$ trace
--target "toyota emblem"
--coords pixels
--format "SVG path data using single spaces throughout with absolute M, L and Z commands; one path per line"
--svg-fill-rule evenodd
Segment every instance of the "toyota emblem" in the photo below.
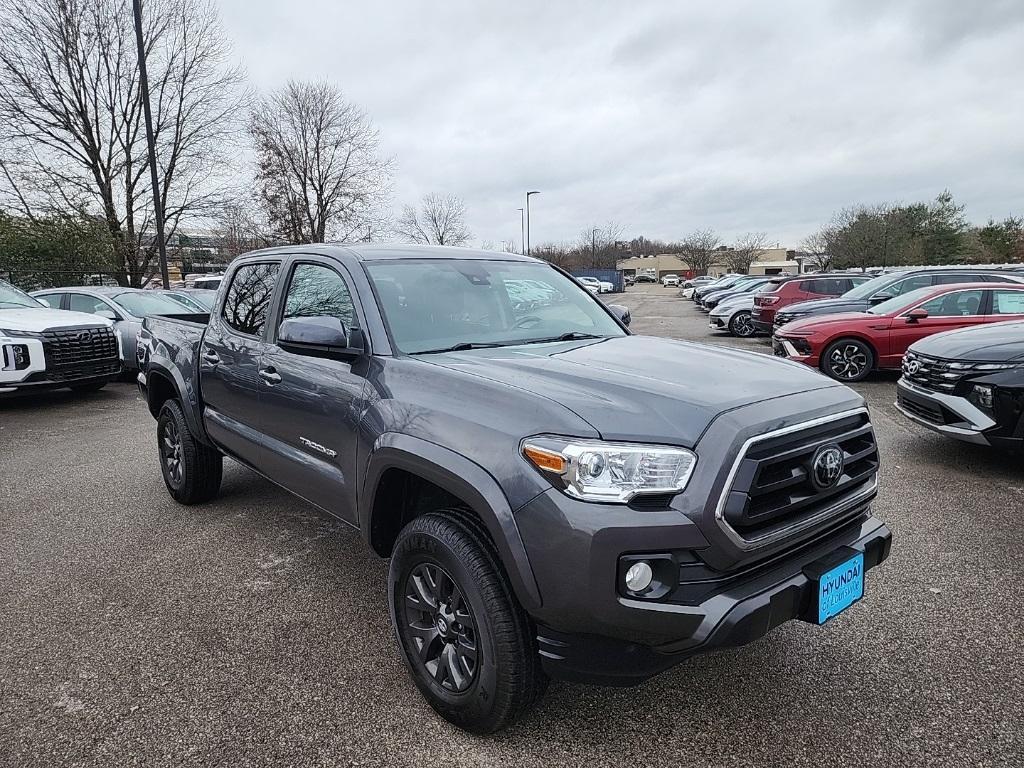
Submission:
M 814 455 L 811 464 L 811 481 L 821 491 L 835 486 L 843 474 L 844 466 L 844 453 L 838 445 L 829 444 L 819 448 Z

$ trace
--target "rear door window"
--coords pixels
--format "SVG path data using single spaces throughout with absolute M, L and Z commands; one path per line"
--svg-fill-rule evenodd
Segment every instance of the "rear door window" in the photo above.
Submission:
M 1019 291 L 995 290 L 992 293 L 992 314 L 1011 315 L 1024 315 L 1024 290 Z
M 929 287 L 933 285 L 933 275 L 916 275 L 897 282 L 878 293 L 883 294 L 887 294 L 891 296 L 899 296 L 924 287 Z
M 233 330 L 244 335 L 257 336 L 262 334 L 265 324 L 279 269 L 279 263 L 258 263 L 241 266 L 235 272 L 223 306 L 222 315 L 223 321 Z

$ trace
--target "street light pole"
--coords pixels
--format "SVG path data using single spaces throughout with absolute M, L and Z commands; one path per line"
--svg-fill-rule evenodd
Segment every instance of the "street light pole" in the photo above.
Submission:
M 596 254 L 596 236 L 598 229 L 596 228 L 592 228 L 592 267 L 595 268 L 597 267 Z
M 521 253 L 525 256 L 525 233 L 524 212 L 524 208 L 519 207 L 521 208 L 517 208 L 521 215 Z
M 530 255 L 530 196 L 541 193 L 539 191 L 535 190 L 526 192 L 526 207 L 525 215 L 526 213 L 525 255 Z
M 142 29 L 142 21 L 141 0 L 133 0 L 134 20 L 138 55 L 139 81 L 144 110 L 146 132 L 148 147 L 157 242 L 163 288 L 166 290 L 170 288 L 164 231 L 164 211 L 160 196 L 156 154 L 145 53 Z

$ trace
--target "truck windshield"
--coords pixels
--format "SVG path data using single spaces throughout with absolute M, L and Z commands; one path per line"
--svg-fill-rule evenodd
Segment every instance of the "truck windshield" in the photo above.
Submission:
M 21 307 L 40 308 L 44 306 L 34 298 L 7 283 L 0 281 L 0 308 L 16 308 Z
M 492 260 L 431 260 L 382 261 L 367 264 L 366 268 L 377 294 L 393 343 L 400 351 L 411 354 L 479 346 L 506 346 L 576 338 L 598 338 L 624 336 L 625 332 L 591 294 L 550 266 L 541 263 Z

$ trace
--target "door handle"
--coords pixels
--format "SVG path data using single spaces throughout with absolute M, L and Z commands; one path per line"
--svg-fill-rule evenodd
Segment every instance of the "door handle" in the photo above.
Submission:
M 258 371 L 258 375 L 269 385 L 273 385 L 281 382 L 282 378 L 272 366 L 271 367 L 263 368 Z
M 208 349 L 203 352 L 203 360 L 212 365 L 216 365 L 220 363 L 220 357 L 214 350 Z

